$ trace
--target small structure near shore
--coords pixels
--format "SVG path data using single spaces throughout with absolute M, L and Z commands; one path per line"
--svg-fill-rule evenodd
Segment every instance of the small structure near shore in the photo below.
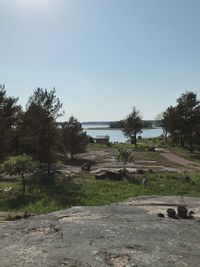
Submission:
M 104 136 L 104 135 L 99 136 L 101 135 L 97 136 L 96 135 L 95 141 L 96 143 L 101 144 L 108 144 L 109 142 L 109 136 L 107 135 Z

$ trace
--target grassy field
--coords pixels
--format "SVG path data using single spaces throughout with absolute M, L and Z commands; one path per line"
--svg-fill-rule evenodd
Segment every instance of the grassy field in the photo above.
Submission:
M 21 189 L 21 179 L 0 179 L 0 212 L 9 212 L 13 213 L 21 211 L 35 214 L 46 213 L 79 205 L 103 205 L 126 200 L 130 197 L 142 195 L 182 195 L 187 196 L 200 197 L 200 173 L 196 172 L 191 172 L 192 182 L 188 183 L 184 178 L 184 174 L 170 173 L 147 173 L 144 175 L 130 175 L 122 181 L 96 180 L 93 174 L 83 172 L 78 174 L 74 174 L 68 177 L 61 173 L 50 176 L 45 175 L 32 177 L 27 178 L 26 194 L 23 197 Z M 115 144 L 109 147 L 103 145 L 93 144 L 88 145 L 88 155 L 95 155 L 95 159 L 89 160 L 95 164 L 100 163 L 115 156 L 118 149 L 122 147 L 133 151 L 134 158 L 136 162 L 143 164 L 147 167 L 151 165 L 157 166 L 158 165 L 168 167 L 178 167 L 173 162 L 169 162 L 158 152 L 147 151 L 147 148 L 152 145 L 160 146 L 160 140 L 149 139 L 151 140 L 140 140 L 137 151 L 132 144 Z M 186 150 L 179 148 L 168 147 L 171 151 L 187 159 L 199 161 L 199 155 L 195 154 L 191 154 Z M 72 163 L 69 159 L 65 164 L 80 166 L 87 159 L 81 158 L 77 158 Z M 145 188 L 142 184 L 142 178 L 147 177 L 149 181 L 149 185 Z M 11 187 L 14 189 L 10 192 L 4 192 L 5 189 Z
M 21 181 L 0 182 L 0 189 L 4 189 L 10 186 L 14 188 L 14 192 L 0 192 L 0 211 L 7 211 L 11 212 L 22 211 L 27 211 L 35 214 L 46 213 L 79 205 L 103 205 L 123 201 L 131 197 L 142 195 L 182 195 L 187 196 L 200 197 L 200 176 L 197 172 L 192 174 L 193 183 L 185 182 L 183 174 L 148 174 L 149 182 L 149 186 L 145 187 L 141 184 L 142 176 L 130 176 L 128 180 L 120 181 L 96 180 L 94 176 L 84 173 L 86 174 L 77 175 L 72 179 L 58 174 L 50 177 L 46 176 L 42 177 L 32 177 L 27 180 L 27 190 L 24 197 L 21 193 Z

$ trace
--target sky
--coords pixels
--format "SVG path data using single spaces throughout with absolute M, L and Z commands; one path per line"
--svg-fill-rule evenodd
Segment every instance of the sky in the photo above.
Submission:
M 61 120 L 67 120 L 71 114 L 81 121 L 107 121 L 124 119 L 131 111 L 133 106 L 140 110 L 143 119 L 153 119 L 170 105 L 175 105 L 178 97 L 187 91 L 194 91 L 200 99 L 200 0 L 195 0 L 0 0 L 0 84 L 5 84 L 8 95 L 19 97 L 19 102 L 24 108 L 30 96 L 38 86 L 50 90 L 55 86 L 57 95 L 63 103 L 65 115 Z

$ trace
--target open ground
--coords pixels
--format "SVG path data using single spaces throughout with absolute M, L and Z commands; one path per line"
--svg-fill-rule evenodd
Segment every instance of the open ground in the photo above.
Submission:
M 73 161 L 66 159 L 65 161 L 54 164 L 51 177 L 44 173 L 36 173 L 32 176 L 26 178 L 26 194 L 22 197 L 21 188 L 21 180 L 17 177 L 10 177 L 2 174 L 0 178 L 0 201 L 1 221 L 6 218 L 11 219 L 17 212 L 36 214 L 41 213 L 45 213 L 80 205 L 103 205 L 126 200 L 128 198 L 143 195 L 164 195 L 187 196 L 200 197 L 200 176 L 199 174 L 200 162 L 197 154 L 190 155 L 188 151 L 181 151 L 177 148 L 177 153 L 174 148 L 163 146 L 153 141 L 156 148 L 155 151 L 148 151 L 149 145 L 152 145 L 152 140 L 143 140 L 136 151 L 131 144 L 113 144 L 110 148 L 104 145 L 90 144 L 87 148 L 86 152 L 77 155 Z M 114 181 L 109 179 L 103 180 L 98 180 L 94 177 L 103 171 L 107 170 L 117 172 L 122 169 L 121 163 L 116 161 L 116 154 L 119 147 L 122 147 L 132 151 L 135 160 L 127 164 L 128 175 L 124 176 L 121 181 Z M 91 162 L 91 171 L 82 171 L 81 167 L 85 162 Z M 148 185 L 144 186 L 142 183 L 143 178 L 148 178 Z M 186 180 L 186 175 L 190 177 L 190 181 Z M 196 157 L 194 161 L 192 157 Z

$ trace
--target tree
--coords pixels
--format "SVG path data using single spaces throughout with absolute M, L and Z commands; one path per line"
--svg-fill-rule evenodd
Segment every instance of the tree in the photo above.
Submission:
M 166 122 L 164 118 L 164 112 L 157 114 L 155 118 L 155 122 L 156 126 L 162 128 L 164 138 L 166 143 L 169 141 L 167 140 L 168 134 L 168 130 Z
M 117 153 L 116 158 L 117 161 L 122 163 L 123 167 L 123 172 L 126 173 L 126 167 L 128 162 L 133 161 L 133 157 L 131 152 L 128 150 L 123 148 L 119 148 Z
M 22 180 L 23 187 L 22 188 L 23 196 L 25 192 L 25 185 L 26 187 L 25 179 L 25 175 L 33 173 L 36 169 L 37 167 L 37 163 L 30 157 L 25 154 L 22 155 L 14 156 L 13 156 L 7 159 L 2 165 L 2 167 L 3 171 L 12 176 L 13 175 L 21 176 Z
M 142 119 L 139 110 L 138 110 L 134 107 L 133 106 L 133 111 L 129 114 L 125 120 L 124 125 L 123 131 L 125 136 L 127 136 L 131 139 L 131 143 L 134 144 L 135 144 L 135 148 L 137 148 L 137 134 L 142 132 Z
M 38 88 L 34 92 L 30 98 L 27 105 L 26 111 L 24 115 L 22 126 L 21 126 L 23 134 L 22 145 L 26 152 L 34 154 L 37 160 L 41 162 L 47 163 L 48 169 L 48 173 L 50 174 L 51 165 L 54 154 L 53 148 L 54 148 L 56 142 L 57 128 L 56 119 L 64 114 L 60 112 L 62 105 L 59 99 L 56 97 L 56 93 L 55 89 L 48 91 L 46 89 Z
M 179 129 L 178 125 L 180 124 L 179 118 L 177 110 L 177 108 L 171 106 L 167 108 L 165 112 L 163 112 L 161 122 L 161 127 L 163 130 L 166 143 L 167 142 L 167 138 L 168 132 L 171 136 L 173 141 L 173 143 L 177 142 L 177 136 L 179 133 Z
M 171 135 L 174 145 L 175 143 L 184 147 L 188 145 L 191 153 L 193 153 L 194 147 L 194 142 L 199 143 L 198 139 L 200 126 L 200 103 L 197 99 L 197 95 L 192 92 L 187 92 L 183 94 L 177 100 L 177 104 L 175 107 L 169 106 L 163 114 L 163 117 L 161 122 L 161 126 L 165 131 Z
M 199 118 L 200 103 L 197 99 L 197 95 L 195 93 L 191 92 L 187 92 L 183 94 L 182 94 L 180 98 L 177 99 L 177 104 L 178 102 L 177 108 L 179 115 L 180 125 L 180 129 L 183 134 L 188 138 L 190 151 L 192 154 L 194 149 L 193 144 L 195 132 Z
M 6 94 L 5 86 L 4 85 L 0 85 L 0 138 L 1 142 L 0 151 L 0 160 L 3 160 L 6 156 L 12 152 L 12 148 L 15 137 L 15 133 L 17 128 L 18 121 L 20 112 L 21 112 L 21 106 L 17 105 L 18 98 L 10 97 L 9 98 Z
M 85 132 L 83 130 L 81 124 L 77 119 L 72 116 L 68 119 L 70 120 L 62 124 L 62 141 L 64 148 L 64 150 L 70 153 L 72 159 L 74 158 L 74 154 L 76 154 L 82 152 L 88 143 L 89 141 L 89 139 Z

